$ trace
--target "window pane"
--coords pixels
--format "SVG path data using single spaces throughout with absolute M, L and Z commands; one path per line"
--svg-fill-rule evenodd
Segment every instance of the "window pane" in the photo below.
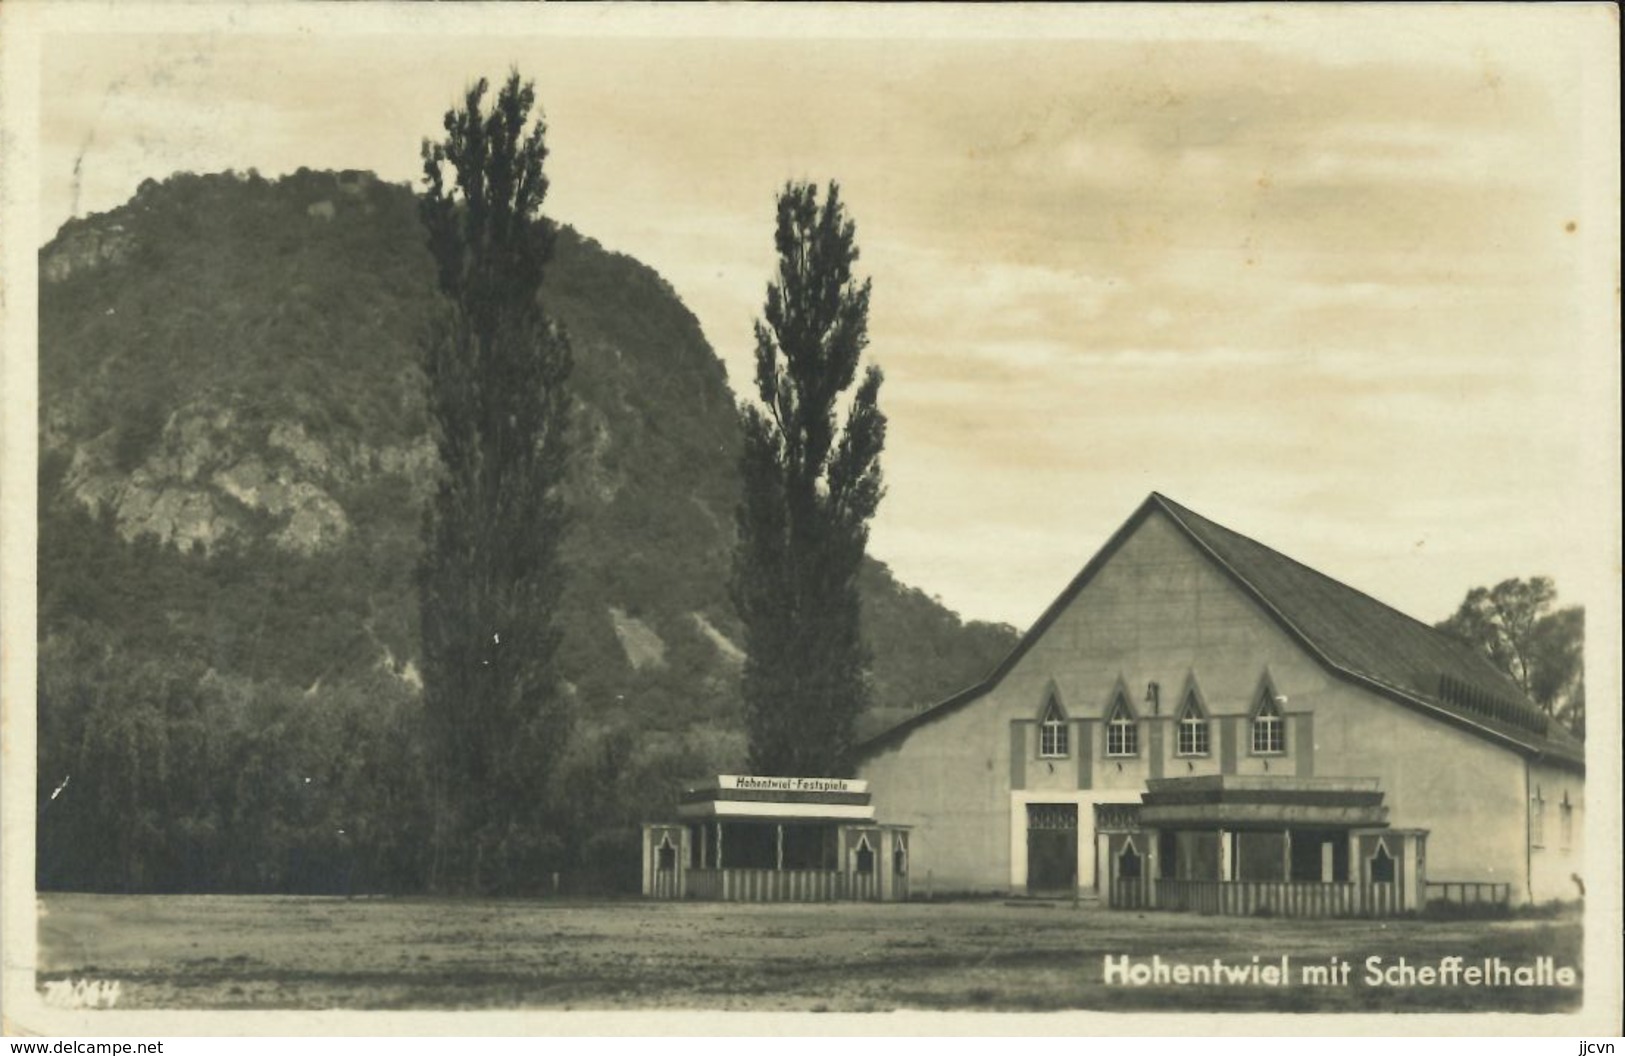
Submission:
M 1068 752 L 1069 740 L 1066 722 L 1058 704 L 1053 698 L 1046 704 L 1040 726 L 1040 755 L 1046 757 L 1064 757 Z
M 1260 699 L 1252 724 L 1252 750 L 1256 753 L 1280 753 L 1284 751 L 1284 722 L 1277 702 L 1272 690 L 1266 690 Z
M 1126 707 L 1119 703 L 1112 713 L 1112 717 L 1108 725 L 1107 740 L 1108 755 L 1120 755 L 1124 756 L 1137 754 L 1137 726 L 1129 716 Z
M 1178 750 L 1181 755 L 1204 755 L 1208 753 L 1209 747 L 1208 723 L 1199 716 L 1188 709 L 1181 721 L 1178 734 Z
M 1137 754 L 1137 727 L 1125 703 L 1119 698 L 1111 712 L 1107 730 L 1107 754 L 1113 756 L 1125 756 Z
M 1055 756 L 1064 754 L 1066 749 L 1065 727 L 1060 724 L 1053 722 L 1046 722 L 1041 729 L 1041 754 L 1047 756 Z

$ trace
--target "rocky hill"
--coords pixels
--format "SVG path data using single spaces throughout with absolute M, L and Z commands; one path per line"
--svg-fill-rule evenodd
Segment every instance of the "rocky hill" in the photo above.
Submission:
M 356 723 L 348 753 L 304 745 L 330 772 L 328 807 L 342 820 L 380 790 L 355 772 L 357 757 L 410 721 L 417 683 L 415 589 L 421 507 L 434 466 L 418 362 L 419 339 L 436 293 L 410 190 L 358 173 L 303 172 L 277 181 L 231 174 L 148 181 L 123 208 L 68 224 L 41 253 L 40 340 L 41 791 L 94 763 L 85 754 L 108 725 L 147 707 L 159 732 L 178 736 L 177 707 L 203 732 L 189 750 L 246 753 L 260 707 L 293 724 L 315 711 Z M 738 625 L 725 591 L 736 493 L 737 426 L 724 369 L 676 293 L 651 269 L 564 228 L 543 295 L 574 341 L 577 457 L 569 487 L 576 521 L 566 549 L 571 578 L 563 664 L 585 722 L 579 766 L 634 790 L 580 808 L 614 828 L 661 809 L 680 778 L 741 765 Z M 967 624 L 874 563 L 863 574 L 867 630 L 875 652 L 876 728 L 976 680 L 1014 644 L 1010 628 Z M 136 884 L 192 887 L 212 866 L 176 864 L 178 855 L 224 856 L 234 822 L 204 782 L 197 805 L 166 810 L 209 814 L 184 836 L 165 834 L 163 855 L 119 844 Z M 97 862 L 94 852 L 65 847 L 73 826 L 42 821 L 42 881 L 68 883 Z M 258 873 L 219 881 L 224 887 L 299 888 L 299 824 L 282 819 L 288 841 Z M 172 795 L 129 736 L 104 748 L 125 754 L 123 783 L 94 793 L 121 802 L 145 786 Z M 90 810 L 88 791 L 51 803 L 59 819 Z M 407 851 L 370 849 L 378 876 L 411 870 L 382 858 Z M 340 819 L 349 841 L 327 857 L 363 854 Z M 80 844 L 131 837 L 76 833 Z M 279 818 L 294 807 L 255 801 Z M 61 838 L 54 866 L 45 844 Z

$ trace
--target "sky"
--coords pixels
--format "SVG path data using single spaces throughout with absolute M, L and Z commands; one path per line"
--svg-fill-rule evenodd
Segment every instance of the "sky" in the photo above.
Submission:
M 874 524 L 870 552 L 965 616 L 1027 626 L 1153 489 L 1430 623 L 1448 616 L 1469 588 L 1514 576 L 1553 575 L 1563 602 L 1607 605 L 1618 589 L 1617 66 L 1605 45 L 1618 32 L 1601 7 L 1364 7 L 873 9 L 525 9 L 454 17 L 432 4 L 377 8 L 173 8 L 139 18 L 108 8 L 45 25 L 39 54 L 38 245 L 65 220 L 121 205 L 143 179 L 190 171 L 367 168 L 398 182 L 417 178 L 419 146 L 472 79 L 517 69 L 534 81 L 549 126 L 549 215 L 659 270 L 694 312 L 740 393 L 750 388 L 753 322 L 773 266 L 773 198 L 786 179 L 839 180 L 873 289 L 868 356 L 885 370 L 887 496 Z

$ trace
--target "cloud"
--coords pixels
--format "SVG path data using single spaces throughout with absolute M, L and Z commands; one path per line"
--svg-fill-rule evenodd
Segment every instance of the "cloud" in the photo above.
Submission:
M 1323 7 L 1319 18 L 1176 17 L 1167 31 L 1036 9 L 1019 17 L 1057 20 L 1049 37 L 621 37 L 113 35 L 54 40 L 45 57 L 42 185 L 46 217 L 59 223 L 69 208 L 73 161 L 82 154 L 80 208 L 106 209 L 126 199 L 141 179 L 180 169 L 370 167 L 395 180 L 415 176 L 418 146 L 471 78 L 517 65 L 535 77 L 550 126 L 550 212 L 658 269 L 684 297 L 739 383 L 750 377 L 751 329 L 772 265 L 772 196 L 788 178 L 840 179 L 874 288 L 871 355 L 886 368 L 891 492 L 875 530 L 875 550 L 903 575 L 976 614 L 1029 619 L 1149 489 L 1158 488 L 1267 541 L 1335 540 L 1302 556 L 1361 585 L 1391 581 L 1429 612 L 1473 583 L 1483 563 L 1441 564 L 1431 581 L 1411 566 L 1405 520 L 1426 526 L 1436 552 L 1467 522 L 1513 554 L 1539 537 L 1544 513 L 1573 497 L 1586 385 L 1575 289 L 1586 262 L 1564 223 L 1577 217 L 1583 117 L 1562 48 L 1510 11 L 1351 17 Z

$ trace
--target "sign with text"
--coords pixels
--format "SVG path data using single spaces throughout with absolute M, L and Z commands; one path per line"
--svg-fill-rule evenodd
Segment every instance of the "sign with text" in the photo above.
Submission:
M 816 777 L 763 777 L 744 775 L 719 775 L 717 788 L 750 791 L 788 792 L 827 792 L 860 793 L 867 791 L 867 781 Z

